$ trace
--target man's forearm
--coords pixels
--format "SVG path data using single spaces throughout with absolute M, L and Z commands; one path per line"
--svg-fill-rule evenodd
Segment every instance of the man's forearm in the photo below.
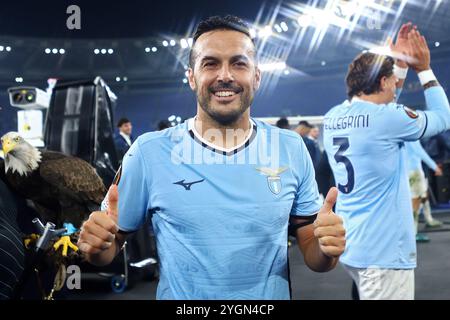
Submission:
M 86 254 L 85 256 L 87 261 L 91 264 L 97 266 L 105 266 L 110 264 L 114 259 L 119 252 L 122 246 L 122 245 L 117 238 L 112 242 L 112 243 L 110 247 L 109 248 L 98 253 Z
M 319 245 L 317 238 L 313 237 L 308 240 L 307 244 L 302 251 L 304 256 L 304 260 L 307 266 L 312 270 L 318 272 L 326 272 L 334 268 L 338 262 L 338 258 L 333 258 L 329 257 L 322 252 Z

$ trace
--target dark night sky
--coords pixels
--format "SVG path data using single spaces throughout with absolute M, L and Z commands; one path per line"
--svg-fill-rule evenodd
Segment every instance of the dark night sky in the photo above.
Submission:
M 153 35 L 159 32 L 174 32 L 178 30 L 186 30 L 193 19 L 200 19 L 206 16 L 218 14 L 226 14 L 238 10 L 243 19 L 255 19 L 257 10 L 254 9 L 263 6 L 263 1 L 248 0 L 244 1 L 229 0 L 225 1 L 198 0 L 194 1 L 177 1 L 173 0 L 145 1 L 130 0 L 124 1 L 82 1 L 78 0 L 38 1 L 31 1 L 10 1 L 3 3 L 0 12 L 0 35 L 51 38 L 115 38 L 144 37 Z M 71 31 L 66 28 L 66 21 L 69 16 L 66 12 L 67 6 L 77 4 L 81 10 L 81 30 Z

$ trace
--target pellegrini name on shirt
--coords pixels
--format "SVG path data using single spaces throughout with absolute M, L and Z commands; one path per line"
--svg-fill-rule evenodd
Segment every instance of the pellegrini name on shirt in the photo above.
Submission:
M 345 116 L 335 117 L 328 117 L 324 118 L 324 130 L 339 130 L 351 128 L 367 128 L 369 125 L 369 115 L 368 114 L 364 115 Z

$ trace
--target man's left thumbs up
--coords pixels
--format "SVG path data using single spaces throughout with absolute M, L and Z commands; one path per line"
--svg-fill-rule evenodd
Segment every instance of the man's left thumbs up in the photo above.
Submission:
M 318 240 L 321 251 L 326 255 L 333 258 L 339 257 L 345 251 L 345 231 L 342 218 L 333 212 L 333 206 L 335 205 L 338 193 L 337 188 L 333 187 L 329 191 L 322 207 L 320 210 L 314 223 L 314 235 Z

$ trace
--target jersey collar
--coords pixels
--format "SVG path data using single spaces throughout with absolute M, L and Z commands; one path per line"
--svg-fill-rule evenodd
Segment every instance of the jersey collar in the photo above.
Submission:
M 241 150 L 247 147 L 253 140 L 256 136 L 257 128 L 256 124 L 253 119 L 250 118 L 250 130 L 245 140 L 240 144 L 232 148 L 224 148 L 217 146 L 210 142 L 206 140 L 200 135 L 195 128 L 195 117 L 187 120 L 188 129 L 189 133 L 194 140 L 199 143 L 204 147 L 218 153 L 225 155 L 230 155 L 235 154 Z

